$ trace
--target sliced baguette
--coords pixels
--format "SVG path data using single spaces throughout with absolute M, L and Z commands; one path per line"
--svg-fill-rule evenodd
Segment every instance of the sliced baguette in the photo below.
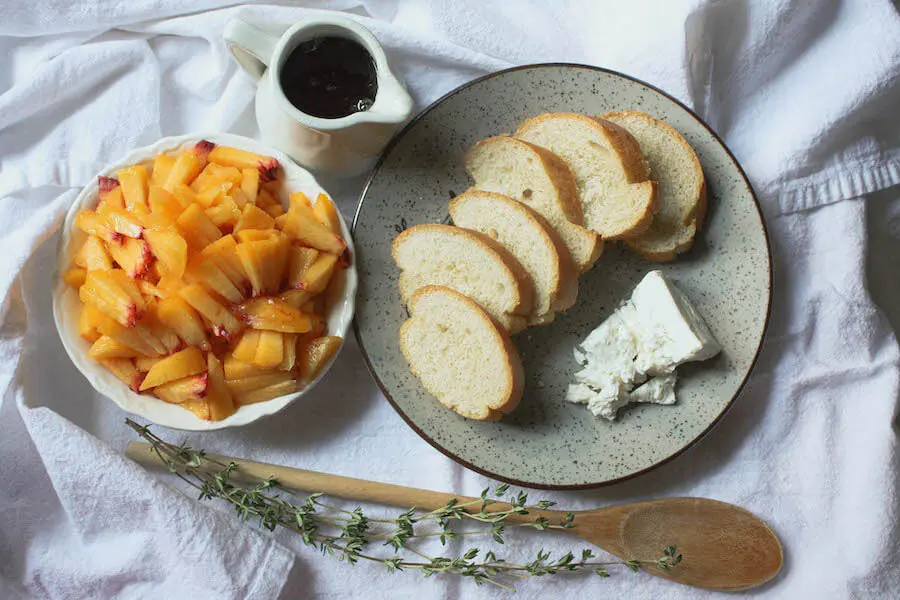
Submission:
M 401 325 L 399 334 L 400 348 L 413 374 L 421 380 L 425 388 L 446 407 L 467 418 L 479 420 L 496 420 L 516 407 L 521 399 L 524 386 L 524 372 L 520 358 L 507 333 L 477 303 L 449 288 L 441 286 L 425 286 L 415 291 L 408 305 L 411 317 Z
M 550 223 L 564 243 L 578 271 L 583 272 L 590 268 L 602 254 L 603 242 L 598 234 L 581 226 L 582 215 L 575 182 L 571 172 L 562 160 L 547 150 L 511 137 L 497 136 L 480 141 L 465 155 L 465 167 L 474 180 L 476 189 L 500 193 L 527 205 L 541 215 Z
M 689 250 L 705 216 L 706 204 L 706 187 L 701 165 L 694 151 L 681 134 L 667 124 L 639 111 L 624 111 L 602 115 L 603 118 L 624 128 L 636 139 L 649 163 L 651 172 L 658 183 L 658 194 L 659 208 L 649 229 L 638 236 L 626 241 L 629 246 L 648 260 L 661 262 L 672 260 L 679 254 Z
M 527 272 L 512 254 L 491 238 L 480 233 L 448 225 L 424 224 L 412 227 L 400 233 L 393 242 L 392 251 L 393 258 L 402 271 L 400 278 L 400 292 L 403 303 L 408 305 L 415 291 L 427 285 L 439 285 L 449 287 L 474 300 L 506 329 L 515 334 L 525 328 L 533 305 L 533 285 Z
M 638 143 L 625 129 L 607 121 L 573 113 L 548 113 L 525 121 L 516 132 L 515 137 L 550 150 L 566 162 L 575 177 L 586 227 L 598 233 L 606 240 L 622 239 L 641 233 L 650 226 L 655 208 L 655 185 L 649 179 L 649 170 Z
M 487 235 L 501 244 L 518 260 L 528 273 L 534 285 L 534 304 L 529 320 L 529 325 L 548 324 L 554 320 L 555 312 L 567 309 L 573 305 L 577 294 L 577 274 L 566 249 L 554 241 L 553 230 L 547 221 L 531 208 L 502 194 L 472 189 L 452 200 L 449 206 L 450 213 L 455 225 Z

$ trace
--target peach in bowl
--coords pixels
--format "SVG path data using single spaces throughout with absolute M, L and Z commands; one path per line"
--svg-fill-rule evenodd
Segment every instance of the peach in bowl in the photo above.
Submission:
M 209 430 L 243 425 L 277 412 L 313 389 L 335 360 L 352 320 L 357 281 L 350 230 L 328 195 L 310 174 L 282 154 L 245 137 L 227 134 L 174 136 L 137 150 L 105 169 L 83 190 L 67 213 L 59 243 L 54 298 L 54 317 L 61 340 L 72 361 L 94 388 L 125 410 L 162 426 L 188 430 Z

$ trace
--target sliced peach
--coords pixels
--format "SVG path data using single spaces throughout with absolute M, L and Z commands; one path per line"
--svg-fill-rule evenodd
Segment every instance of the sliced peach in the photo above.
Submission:
M 149 245 L 151 251 L 163 267 L 163 275 L 168 275 L 176 279 L 182 277 L 187 266 L 188 247 L 185 239 L 173 229 L 152 228 L 144 231 L 144 238 Z
M 122 189 L 116 180 L 112 180 L 116 182 L 116 186 L 101 199 L 96 209 L 98 213 L 103 214 L 106 210 L 113 209 L 123 211 L 125 210 L 124 195 L 123 197 Z
M 100 311 L 91 304 L 82 304 L 77 327 L 78 332 L 81 337 L 93 343 L 102 336 L 97 328 L 102 321 L 106 318 L 104 313 Z
M 231 166 L 239 169 L 252 168 L 258 169 L 262 181 L 269 181 L 275 178 L 279 164 L 275 158 L 257 154 L 235 148 L 222 146 L 218 146 L 209 153 L 209 157 L 210 162 L 225 166 Z
M 151 186 L 150 188 L 148 201 L 151 214 L 170 227 L 174 227 L 183 209 L 179 200 L 171 193 L 162 187 L 156 186 Z
M 235 234 L 235 236 L 239 242 L 249 242 L 273 239 L 277 238 L 281 233 L 274 230 L 245 229 Z
M 291 333 L 283 333 L 283 356 L 281 364 L 278 367 L 279 370 L 288 371 L 294 368 L 296 360 L 297 334 Z
M 199 315 L 184 299 L 177 295 L 173 295 L 159 301 L 156 312 L 157 318 L 168 327 L 172 329 L 185 344 L 207 350 L 209 349 L 209 343 L 205 329 Z
M 245 322 L 251 327 L 258 330 L 277 331 L 287 333 L 304 333 L 312 329 L 312 321 L 308 315 L 304 314 L 301 310 L 275 298 L 254 298 L 240 307 Z
M 204 370 L 203 372 L 192 375 L 158 386 L 153 389 L 153 393 L 166 402 L 183 405 L 188 402 L 201 400 L 205 399 L 209 384 L 209 376 Z
M 217 205 L 226 197 L 230 194 L 234 184 L 231 182 L 217 182 L 216 184 L 205 188 L 196 194 L 195 198 L 197 203 L 203 206 L 205 209 Z
M 156 363 L 147 373 L 139 389 L 142 391 L 196 374 L 207 369 L 206 362 L 202 351 L 194 347 L 188 347 L 165 358 Z
M 316 261 L 320 253 L 317 249 L 294 245 L 289 249 L 289 261 L 287 283 L 291 288 L 300 289 L 306 289 L 303 284 L 306 278 L 310 268 Z
M 206 165 L 209 153 L 215 148 L 216 144 L 207 140 L 201 140 L 194 145 L 191 149 L 191 152 L 201 160 Z
M 264 211 L 253 204 L 248 203 L 244 206 L 239 219 L 234 227 L 234 232 L 237 233 L 243 230 L 270 230 L 274 228 L 274 219 Z
M 89 271 L 96 270 L 113 270 L 113 265 L 112 260 L 103 241 L 98 236 L 89 236 L 76 255 L 74 261 L 78 265 L 84 267 Z
M 265 374 L 271 371 L 270 369 L 263 369 L 259 367 L 251 362 L 245 362 L 237 358 L 232 354 L 227 354 L 224 360 L 224 371 L 226 379 L 239 379 L 261 375 Z M 252 356 L 255 357 L 255 347 L 252 351 Z
M 241 189 L 246 196 L 248 203 L 255 204 L 256 202 L 260 181 L 258 168 L 245 168 L 241 170 L 242 177 L 240 185 Z
M 276 294 L 280 290 L 286 264 L 288 251 L 290 246 L 288 239 L 280 234 L 270 239 L 248 242 L 243 242 L 237 245 L 236 251 L 252 285 L 252 294 L 255 296 Z
M 84 267 L 74 266 L 66 270 L 62 275 L 62 279 L 69 285 L 77 289 L 84 284 L 86 277 L 87 271 Z
M 198 283 L 213 292 L 233 303 L 241 303 L 244 299 L 243 294 L 216 264 L 201 254 L 190 260 L 184 276 L 189 281 Z
M 101 200 L 105 199 L 109 193 L 120 186 L 120 184 L 118 180 L 114 178 L 103 176 L 98 176 L 98 195 Z
M 218 186 L 225 182 L 239 186 L 242 181 L 242 175 L 240 170 L 236 168 L 224 166 L 213 163 L 209 163 L 195 180 L 191 184 L 191 189 L 195 192 L 199 193 L 209 188 Z
M 228 379 L 227 383 L 233 394 L 238 394 L 266 387 L 289 380 L 293 380 L 292 374 L 280 371 L 272 371 L 259 375 L 236 379 Z
M 301 378 L 306 381 L 311 381 L 317 376 L 325 365 L 334 355 L 340 347 L 342 342 L 342 338 L 335 336 L 327 336 L 314 339 L 305 344 L 300 348 L 298 344 L 296 365 Z
M 278 230 L 282 230 L 287 218 L 287 213 L 274 217 L 275 226 Z
M 178 154 L 163 187 L 170 192 L 174 191 L 176 186 L 190 184 L 200 173 L 203 169 L 205 165 L 204 161 L 193 152 L 188 150 Z
M 213 334 L 226 340 L 231 340 L 242 330 L 242 324 L 224 305 L 213 297 L 200 284 L 191 284 L 180 289 L 179 295 L 210 323 Z
M 138 392 L 143 376 L 136 368 L 131 358 L 109 358 L 107 359 L 101 359 L 99 362 L 134 391 Z
M 165 348 L 159 340 L 155 338 L 149 330 L 143 324 L 137 324 L 131 327 L 126 327 L 109 317 L 105 317 L 98 326 L 98 331 L 103 335 L 108 336 L 125 346 L 132 348 L 142 355 L 147 356 L 160 356 L 166 353 Z
M 253 364 L 254 362 L 261 335 L 259 331 L 248 329 L 243 334 L 232 352 L 233 357 L 240 361 Z
M 184 210 L 177 220 L 177 224 L 182 231 L 187 242 L 190 246 L 196 250 L 201 250 L 208 245 L 220 238 L 222 234 L 218 227 L 214 224 L 204 212 L 202 207 L 198 204 L 192 204 Z
M 333 274 L 339 258 L 336 254 L 320 253 L 311 266 L 310 266 L 297 286 L 314 294 L 318 294 L 325 290 Z
M 288 379 L 272 384 L 266 387 L 235 394 L 233 397 L 236 404 L 240 406 L 267 401 L 293 392 L 300 388 L 300 384 L 292 379 Z
M 110 337 L 105 335 L 98 338 L 92 345 L 88 352 L 88 356 L 95 359 L 122 358 L 132 358 L 138 355 L 136 350 L 122 344 Z
M 196 193 L 188 186 L 184 185 L 180 185 L 175 187 L 175 188 L 172 192 L 173 197 L 177 200 L 183 209 L 186 208 L 192 204 L 196 203 Z
M 136 165 L 119 170 L 117 175 L 124 194 L 126 210 L 142 214 L 147 212 L 148 186 L 149 182 L 148 171 L 145 165 Z
M 273 331 L 261 331 L 256 354 L 254 358 L 253 363 L 263 368 L 275 368 L 280 365 L 283 359 L 283 342 L 281 333 Z
M 345 250 L 346 244 L 343 239 L 317 220 L 313 214 L 312 210 L 298 203 L 293 203 L 281 230 L 286 234 L 303 245 L 308 246 L 327 252 L 339 255 Z
M 92 305 L 101 312 L 111 317 L 126 327 L 132 327 L 142 315 L 146 308 L 146 304 L 141 300 L 136 300 L 142 297 L 134 282 L 125 276 L 126 281 L 116 274 L 126 275 L 121 271 L 109 270 L 111 271 L 88 271 L 85 283 L 78 292 L 83 303 Z M 129 285 L 134 287 L 133 291 L 128 289 Z
M 264 189 L 260 191 L 257 200 L 257 205 L 271 217 L 275 218 L 285 214 L 285 210 L 281 202 L 267 192 L 268 191 Z
M 208 400 L 204 397 L 200 398 L 191 398 L 180 404 L 181 407 L 189 411 L 202 420 L 211 420 L 210 406 Z
M 147 273 L 154 258 L 154 256 L 147 241 L 142 239 L 126 238 L 122 245 L 108 245 L 107 248 L 111 257 L 127 274 L 130 278 L 138 278 L 142 277 Z
M 225 376 L 222 364 L 213 353 L 209 353 L 207 357 L 207 370 L 209 378 L 209 383 L 206 397 L 209 408 L 211 420 L 221 420 L 229 416 L 234 413 L 236 409 L 233 400 L 230 388 L 226 384 Z
M 235 202 L 231 197 L 226 196 L 217 204 L 206 209 L 205 213 L 215 225 L 221 229 L 232 229 L 237 225 L 242 213 Z
M 152 367 L 163 359 L 163 357 L 158 356 L 154 357 L 146 356 L 139 356 L 134 359 L 135 366 L 139 372 L 146 374 Z
M 320 193 L 317 198 L 316 202 L 312 207 L 313 213 L 317 220 L 324 225 L 333 233 L 340 236 L 341 232 L 340 222 L 337 209 L 329 197 L 325 194 Z
M 94 211 L 88 210 L 77 213 L 75 222 L 76 226 L 88 235 L 97 237 L 112 245 L 123 243 L 125 238 L 122 234 L 118 233 L 113 230 L 112 225 L 106 217 Z
M 141 237 L 144 228 L 141 222 L 123 209 L 120 209 L 104 205 L 102 213 L 109 223 L 113 231 L 124 236 L 137 239 Z
M 232 235 L 226 235 L 204 248 L 201 254 L 219 267 L 243 295 L 248 295 L 250 290 L 249 278 L 236 252 L 237 243 Z
M 184 346 L 176 331 L 163 322 L 159 315 L 159 303 L 153 303 L 148 309 L 148 313 L 140 324 L 146 327 L 149 331 L 162 345 L 165 349 L 165 354 L 171 354 L 180 351 Z
M 312 209 L 312 204 L 307 196 L 302 192 L 296 192 L 290 195 L 289 202 L 289 206 L 292 207 L 297 204 L 308 209 Z
M 170 294 L 169 290 L 161 288 L 157 285 L 145 280 L 137 280 L 138 287 L 144 297 L 150 299 L 154 298 L 159 299 L 166 297 Z
M 298 290 L 288 290 L 280 294 L 275 298 L 295 308 L 300 309 L 312 298 L 312 293 L 305 290 Z
M 154 158 L 152 169 L 149 181 L 149 186 L 164 186 L 167 181 L 173 165 L 175 164 L 175 157 L 162 153 Z
M 248 204 L 250 203 L 247 196 L 244 192 L 240 187 L 233 187 L 231 191 L 230 195 L 232 199 L 235 203 L 237 207 L 241 210 Z

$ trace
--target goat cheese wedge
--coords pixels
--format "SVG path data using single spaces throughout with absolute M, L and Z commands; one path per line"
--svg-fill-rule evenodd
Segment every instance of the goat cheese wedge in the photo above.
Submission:
M 721 349 L 698 312 L 679 289 L 659 271 L 650 271 L 637 286 L 631 297 L 574 350 L 575 358 L 583 367 L 575 376 L 577 383 L 568 386 L 567 401 L 586 404 L 593 414 L 613 421 L 619 409 L 632 402 L 670 404 L 675 402 L 676 367 L 684 362 L 705 360 L 718 354 Z

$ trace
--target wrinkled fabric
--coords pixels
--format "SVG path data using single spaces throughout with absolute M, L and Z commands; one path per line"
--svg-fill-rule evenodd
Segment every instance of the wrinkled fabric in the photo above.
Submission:
M 376 565 L 339 563 L 299 544 L 291 535 L 264 533 L 242 524 L 221 504 L 201 502 L 167 475 L 143 471 L 120 454 L 134 437 L 116 405 L 95 393 L 67 359 L 53 325 L 50 300 L 58 227 L 80 188 L 108 163 L 163 136 L 218 130 L 258 137 L 253 111 L 254 83 L 234 64 L 220 35 L 227 20 L 239 15 L 276 32 L 319 9 L 340 10 L 373 30 L 421 109 L 463 82 L 491 71 L 529 62 L 565 61 L 600 65 L 643 79 L 691 106 L 720 134 L 745 168 L 760 198 L 772 241 L 775 276 L 772 320 L 759 363 L 743 394 L 718 426 L 685 455 L 639 478 L 594 492 L 536 493 L 572 509 L 671 495 L 707 496 L 744 506 L 769 522 L 785 543 L 786 569 L 762 593 L 775 598 L 884 598 L 900 596 L 897 410 L 900 391 L 897 342 L 888 321 L 870 297 L 868 277 L 897 277 L 898 252 L 879 251 L 866 272 L 873 201 L 900 207 L 899 194 L 874 194 L 900 182 L 900 124 L 894 112 L 900 98 L 900 19 L 891 2 L 692 0 L 615 2 L 331 1 L 233 6 L 228 2 L 14 0 L 4 3 L 0 32 L 0 271 L 0 596 L 32 598 L 325 598 L 493 598 L 498 590 L 451 578 L 388 573 Z M 473 494 L 492 482 L 461 467 L 427 445 L 395 414 L 370 378 L 354 340 L 348 340 L 340 359 L 318 388 L 277 417 L 235 430 L 188 435 L 158 428 L 165 437 L 226 454 L 419 487 Z M 580 576 L 517 581 L 518 597 L 706 598 L 718 595 L 617 572 L 610 580 Z M 570 540 L 531 533 L 513 537 L 496 551 L 529 561 L 539 545 L 555 552 L 581 548 Z M 341 180 L 320 179 L 350 217 L 364 179 Z M 896 248 L 900 224 L 879 234 L 880 243 Z M 889 309 L 900 306 L 897 286 L 883 285 Z M 878 208 L 885 223 L 896 223 L 900 210 Z M 452 552 L 490 542 L 450 544 Z

